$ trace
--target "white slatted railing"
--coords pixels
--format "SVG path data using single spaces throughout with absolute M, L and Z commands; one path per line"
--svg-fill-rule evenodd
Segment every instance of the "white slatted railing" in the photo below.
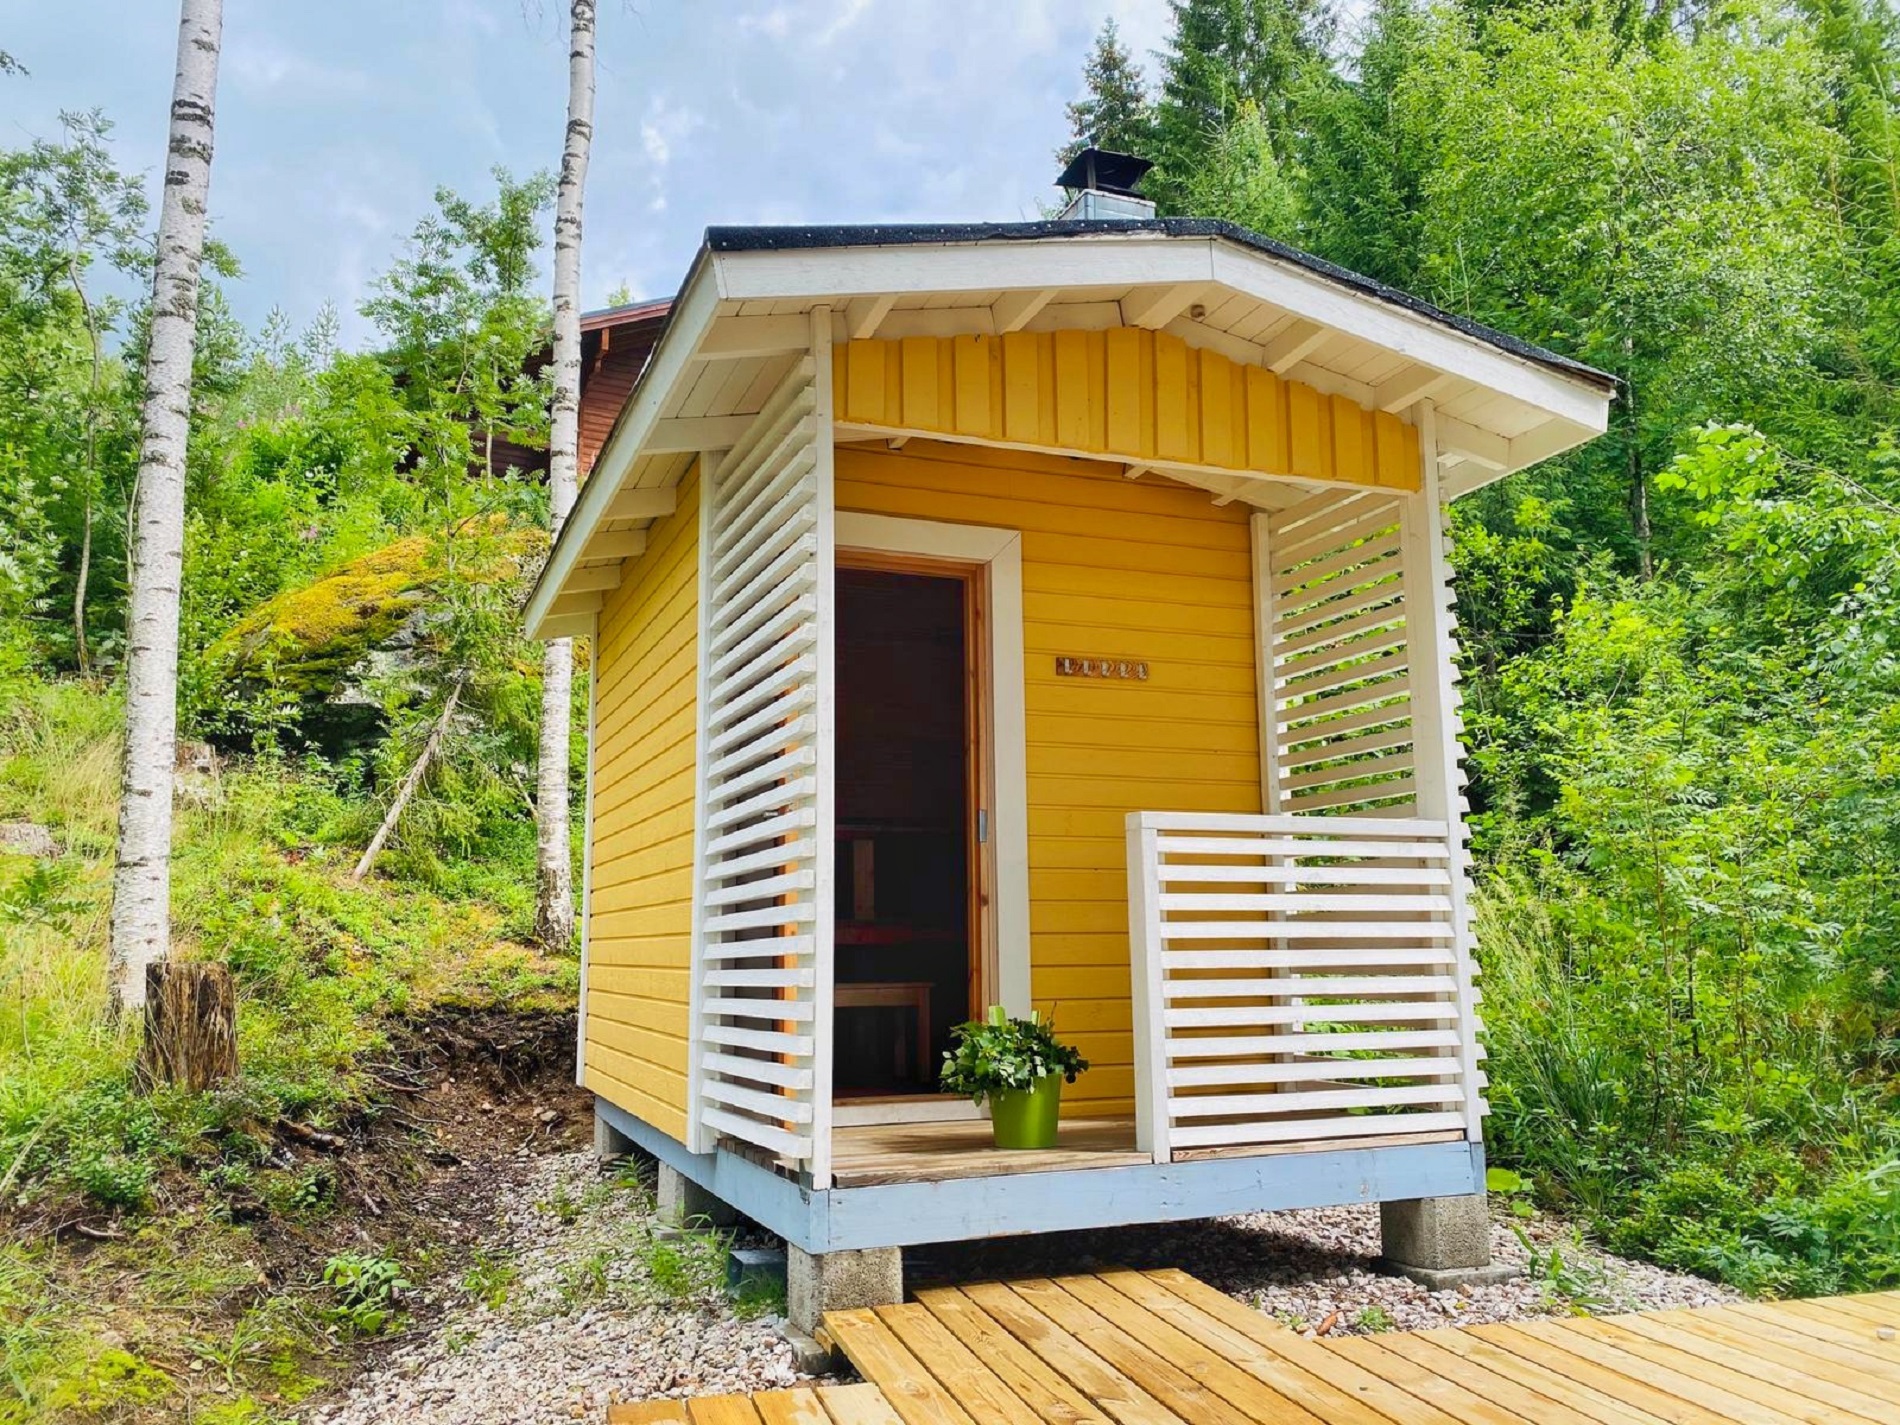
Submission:
M 716 463 L 706 485 L 702 559 L 700 848 L 690 1097 L 705 1137 L 736 1139 L 794 1164 L 812 1164 L 822 1145 L 827 980 L 821 950 L 827 829 L 820 733 L 827 543 L 819 409 L 823 395 L 813 360 L 805 358 L 779 384 L 738 444 Z
M 1475 988 L 1469 983 L 1453 829 L 1442 821 L 1351 816 L 1243 816 L 1140 812 L 1127 819 L 1135 1022 L 1138 1135 L 1142 1148 L 1163 1163 L 1185 1151 L 1363 1139 L 1372 1136 L 1458 1130 L 1476 1138 L 1482 1108 Z

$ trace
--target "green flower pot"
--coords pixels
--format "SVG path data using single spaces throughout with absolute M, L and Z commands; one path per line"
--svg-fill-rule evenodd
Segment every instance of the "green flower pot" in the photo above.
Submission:
M 1056 1147 L 1060 1097 L 1063 1081 L 1062 1074 L 1052 1074 L 1039 1079 L 1029 1090 L 1005 1090 L 990 1095 L 991 1115 L 995 1146 L 1001 1149 L 1046 1149 Z

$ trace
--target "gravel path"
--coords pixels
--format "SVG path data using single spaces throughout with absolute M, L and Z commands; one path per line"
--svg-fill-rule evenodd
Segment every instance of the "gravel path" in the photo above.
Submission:
M 448 1307 L 430 1327 L 397 1344 L 347 1391 L 311 1414 L 312 1425 L 541 1425 L 545 1422 L 600 1421 L 610 1401 L 736 1392 L 787 1386 L 800 1380 L 776 1316 L 766 1310 L 743 1320 L 724 1294 L 724 1254 L 709 1250 L 707 1238 L 661 1236 L 652 1213 L 651 1183 L 627 1177 L 602 1179 L 591 1151 L 546 1156 L 534 1162 L 522 1189 L 505 1201 L 474 1265 L 446 1294 Z
M 505 1199 L 473 1267 L 459 1284 L 437 1289 L 445 1307 L 427 1327 L 396 1343 L 341 1397 L 314 1409 L 310 1425 L 519 1425 L 601 1419 L 610 1401 L 780 1388 L 801 1380 L 774 1313 L 738 1313 L 723 1293 L 723 1261 L 703 1238 L 664 1236 L 652 1216 L 650 1184 L 629 1176 L 603 1180 L 589 1151 L 536 1159 Z M 1300 1331 L 1339 1334 L 1503 1321 L 1541 1315 L 1717 1304 L 1736 1297 L 1721 1287 L 1586 1248 L 1556 1220 L 1493 1220 L 1494 1257 L 1531 1268 L 1524 1278 L 1461 1292 L 1436 1293 L 1377 1271 L 1377 1207 L 1345 1207 L 907 1251 L 908 1286 L 1118 1267 L 1181 1267 Z
M 1493 1260 L 1527 1268 L 1521 1278 L 1459 1291 L 1433 1292 L 1414 1282 L 1378 1271 L 1380 1209 L 1373 1205 L 1256 1214 L 1207 1222 L 1055 1235 L 1037 1240 L 972 1244 L 933 1249 L 926 1259 L 906 1258 L 906 1286 L 1014 1275 L 1069 1273 L 1118 1267 L 1183 1269 L 1303 1333 L 1341 1334 L 1482 1324 L 1545 1315 L 1589 1314 L 1711 1305 L 1742 1298 L 1725 1287 L 1590 1248 L 1559 1220 L 1543 1216 L 1522 1223 L 1497 1210 L 1492 1223 Z

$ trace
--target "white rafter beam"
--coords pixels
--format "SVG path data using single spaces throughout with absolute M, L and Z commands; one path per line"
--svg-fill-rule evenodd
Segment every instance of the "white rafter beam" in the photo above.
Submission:
M 1511 442 L 1504 437 L 1441 414 L 1437 418 L 1438 441 L 1441 455 L 1455 456 L 1493 471 L 1503 472 L 1512 469 Z
M 548 611 L 549 617 L 559 617 L 574 615 L 592 615 L 598 612 L 605 602 L 604 593 L 595 590 L 570 593 L 564 592 L 551 601 Z
M 540 626 L 540 637 L 547 639 L 588 636 L 592 634 L 596 615 L 592 613 L 576 613 L 561 615 L 552 615 L 544 618 Z
M 715 322 L 694 353 L 694 360 L 726 360 L 778 356 L 806 350 L 810 341 L 809 318 L 800 315 L 777 316 L 723 317 Z
M 1041 311 L 1061 290 L 1053 287 L 1006 293 L 991 305 L 991 311 L 994 331 L 1000 334 L 1019 330 Z
M 1159 286 L 1137 288 L 1122 300 L 1123 319 L 1127 325 L 1155 329 L 1161 329 L 1186 310 L 1203 295 L 1205 283 L 1175 283 Z
M 1415 364 L 1402 369 L 1394 375 L 1375 385 L 1372 392 L 1374 409 L 1395 414 L 1422 399 L 1436 395 L 1453 378 L 1448 374 L 1420 364 Z
M 848 303 L 844 309 L 846 331 L 850 340 L 866 340 L 875 337 L 880 326 L 895 302 L 895 294 L 883 293 L 858 298 Z
M 1320 323 L 1303 319 L 1296 319 L 1263 346 L 1263 363 L 1275 373 L 1284 374 L 1304 359 L 1325 340 L 1329 330 Z
M 580 557 L 583 562 L 592 560 L 636 558 L 644 553 L 647 543 L 647 534 L 645 530 L 597 531 L 586 543 Z M 664 493 L 674 493 L 670 489 Z
M 677 507 L 677 490 L 673 487 L 624 489 L 615 494 L 604 513 L 603 518 L 609 520 L 655 519 L 671 515 Z
M 750 427 L 754 418 L 748 414 L 719 416 L 666 418 L 657 422 L 641 448 L 643 455 L 692 453 L 728 449 L 740 439 Z
M 573 571 L 564 582 L 563 589 L 569 594 L 610 591 L 618 587 L 622 578 L 622 566 L 616 563 L 580 567 Z

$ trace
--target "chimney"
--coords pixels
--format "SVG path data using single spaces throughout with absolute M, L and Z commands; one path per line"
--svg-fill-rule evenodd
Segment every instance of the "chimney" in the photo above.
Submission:
M 1137 156 L 1100 149 L 1091 145 L 1077 154 L 1055 181 L 1069 193 L 1069 201 L 1058 216 L 1059 220 L 1138 221 L 1155 217 L 1156 203 L 1137 194 L 1136 188 L 1153 163 Z

